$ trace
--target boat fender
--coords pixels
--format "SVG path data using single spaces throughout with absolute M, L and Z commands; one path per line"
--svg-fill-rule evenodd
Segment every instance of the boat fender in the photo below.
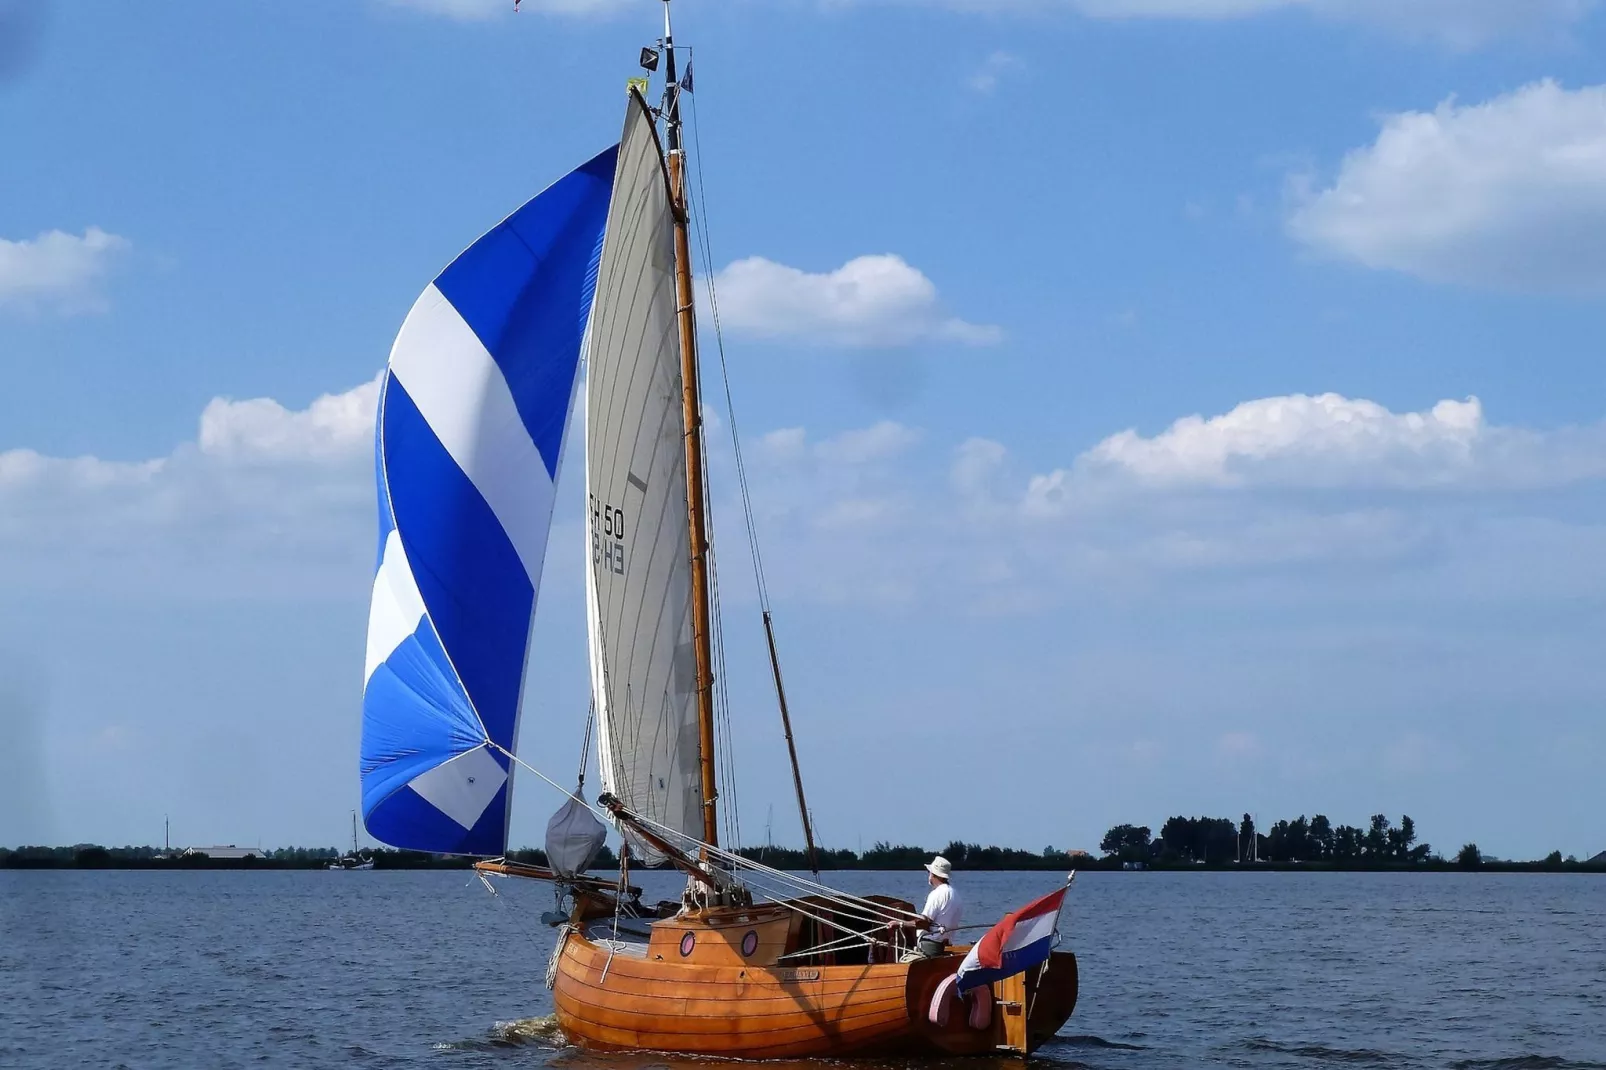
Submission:
M 928 1010 L 928 1022 L 939 1028 L 946 1028 L 950 1021 L 955 1004 L 958 1002 L 957 991 L 957 977 L 950 974 L 940 982 L 934 992 Z
M 971 1028 L 979 1031 L 988 1029 L 992 1024 L 993 999 L 990 986 L 983 985 L 971 991 L 965 998 L 968 1009 L 968 1023 Z

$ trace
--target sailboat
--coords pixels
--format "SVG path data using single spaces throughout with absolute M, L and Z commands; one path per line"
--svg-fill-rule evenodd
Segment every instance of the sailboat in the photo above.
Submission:
M 375 866 L 372 858 L 364 858 L 359 852 L 358 829 L 356 811 L 352 811 L 352 848 L 349 854 L 328 863 L 325 868 L 329 870 L 372 870 Z
M 690 64 L 681 75 L 666 0 L 663 38 L 640 55 L 649 75 L 664 67 L 661 103 L 648 103 L 649 79 L 630 79 L 621 140 L 548 187 L 467 248 L 423 291 L 403 321 L 383 378 L 376 437 L 380 537 L 366 648 L 361 769 L 363 822 L 376 839 L 408 849 L 480 856 L 479 873 L 554 881 L 566 897 L 548 975 L 560 1028 L 571 1042 L 588 1047 L 747 1058 L 1032 1052 L 1068 1020 L 1078 995 L 1076 956 L 1057 950 L 1040 966 L 957 996 L 955 977 L 966 947 L 922 958 L 909 947 L 915 906 L 893 896 L 857 896 L 756 862 L 720 843 L 720 725 L 717 583 L 710 534 L 682 97 L 691 90 Z M 519 713 L 532 686 L 528 649 L 571 411 L 584 408 L 587 517 L 583 553 L 556 559 L 584 567 L 592 701 L 585 731 L 596 740 L 602 792 L 586 799 L 584 758 L 577 782 L 559 782 L 518 754 Z M 546 867 L 506 859 L 513 777 L 520 769 L 546 782 L 566 799 L 546 830 Z M 687 876 L 680 900 L 647 905 L 630 881 L 631 866 L 673 866 Z M 762 614 L 809 854 L 815 852 L 765 594 Z M 617 878 L 587 872 L 609 828 L 624 836 Z

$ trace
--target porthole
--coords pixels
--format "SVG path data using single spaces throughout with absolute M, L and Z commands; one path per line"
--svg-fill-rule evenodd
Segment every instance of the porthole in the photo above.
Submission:
M 695 945 L 695 935 L 691 932 L 686 932 L 683 936 L 680 945 L 680 953 L 682 957 L 688 957 L 692 952 Z
M 744 957 L 750 957 L 756 952 L 758 945 L 758 936 L 755 930 L 749 930 L 742 939 L 741 944 L 741 952 Z

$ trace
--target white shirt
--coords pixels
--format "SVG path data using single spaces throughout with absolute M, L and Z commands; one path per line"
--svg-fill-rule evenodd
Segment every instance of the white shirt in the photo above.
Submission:
M 940 941 L 951 940 L 953 932 L 961 926 L 962 906 L 959 895 L 950 883 L 942 883 L 932 889 L 920 913 L 933 922 L 930 930 L 922 930 L 917 933 L 917 939 L 930 939 Z

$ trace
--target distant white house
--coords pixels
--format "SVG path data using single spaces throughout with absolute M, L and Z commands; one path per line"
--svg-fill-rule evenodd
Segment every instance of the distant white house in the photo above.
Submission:
M 253 847 L 241 848 L 232 845 L 220 846 L 192 847 L 186 848 L 179 857 L 187 857 L 195 855 L 204 855 L 213 859 L 240 859 L 262 857 L 261 849 Z

